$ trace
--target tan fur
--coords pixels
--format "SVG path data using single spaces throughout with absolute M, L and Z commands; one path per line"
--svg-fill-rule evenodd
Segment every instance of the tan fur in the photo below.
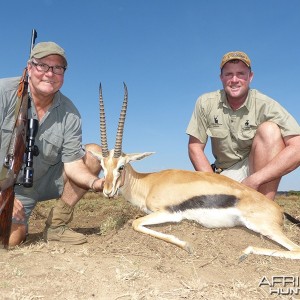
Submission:
M 236 206 L 230 209 L 218 208 L 204 210 L 204 219 L 207 227 L 213 227 L 219 219 L 207 217 L 205 212 L 215 214 L 224 221 L 225 227 L 240 225 L 266 236 L 291 251 L 280 251 L 269 249 L 249 247 L 243 251 L 246 256 L 251 253 L 263 255 L 276 256 L 293 259 L 300 259 L 300 247 L 287 238 L 282 231 L 283 213 L 281 208 L 273 201 L 258 192 L 224 176 L 212 173 L 206 173 L 171 169 L 153 173 L 137 173 L 128 162 L 144 158 L 152 153 L 123 154 L 119 159 L 112 159 L 113 149 L 108 158 L 103 158 L 101 153 L 92 152 L 99 158 L 105 174 L 104 196 L 114 197 L 119 189 L 126 199 L 149 214 L 132 222 L 134 229 L 178 246 L 185 250 L 190 251 L 190 247 L 187 242 L 180 240 L 174 236 L 158 232 L 144 226 L 172 222 L 179 222 L 185 218 L 189 218 L 193 213 L 201 215 L 203 211 L 195 209 L 178 213 L 172 213 L 167 210 L 167 206 L 179 204 L 195 196 L 208 195 L 228 195 L 236 197 L 238 201 Z M 123 166 L 124 170 L 118 169 Z

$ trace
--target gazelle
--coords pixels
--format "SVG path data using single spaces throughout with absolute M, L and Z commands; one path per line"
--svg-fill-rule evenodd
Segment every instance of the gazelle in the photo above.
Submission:
M 289 250 L 275 250 L 248 246 L 243 252 L 244 257 L 250 253 L 296 259 L 300 259 L 300 247 L 285 236 L 282 230 L 283 220 L 283 213 L 280 206 L 260 193 L 240 183 L 219 174 L 172 169 L 151 173 L 139 173 L 133 169 L 129 162 L 142 159 L 152 154 L 152 152 L 126 154 L 122 152 L 122 140 L 127 107 L 128 94 L 126 85 L 124 83 L 124 99 L 118 126 L 115 148 L 109 151 L 107 141 L 105 115 L 101 83 L 99 94 L 100 108 L 100 122 L 102 153 L 92 152 L 100 161 L 104 173 L 105 181 L 103 193 L 108 198 L 115 197 L 119 190 L 124 198 L 148 214 L 133 221 L 132 225 L 135 230 L 176 245 L 190 253 L 191 249 L 188 243 L 174 236 L 156 231 L 144 226 L 173 222 L 179 222 L 184 219 L 193 220 L 208 228 L 243 226 L 253 231 L 261 234 L 276 242 Z M 288 215 L 292 221 L 297 222 L 297 220 Z

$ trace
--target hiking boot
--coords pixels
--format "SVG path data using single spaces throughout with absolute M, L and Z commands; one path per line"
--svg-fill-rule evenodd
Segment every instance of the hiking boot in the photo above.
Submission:
M 58 199 L 56 205 L 51 210 L 47 219 L 45 223 L 46 225 L 45 229 L 43 234 L 45 242 L 50 241 L 58 241 L 75 245 L 86 243 L 87 241 L 86 237 L 82 234 L 76 232 L 66 226 L 71 221 L 73 217 L 74 207 L 70 206 L 60 199 Z
M 76 232 L 66 226 L 60 226 L 56 228 L 53 228 L 46 226 L 43 233 L 44 241 L 57 241 L 74 245 L 79 245 L 87 242 L 87 241 L 86 237 L 82 234 Z

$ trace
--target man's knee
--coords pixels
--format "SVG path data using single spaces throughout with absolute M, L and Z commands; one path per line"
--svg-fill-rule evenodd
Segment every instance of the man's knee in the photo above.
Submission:
M 96 144 L 86 144 L 85 147 L 86 150 L 89 151 L 101 152 L 102 151 L 102 147 L 100 145 Z
M 281 131 L 280 130 L 279 126 L 275 123 L 270 121 L 266 121 L 259 125 L 256 133 L 256 137 L 260 137 L 264 139 L 282 139 Z
M 26 225 L 24 224 L 20 224 L 12 223 L 11 230 L 11 232 L 9 240 L 9 246 L 13 247 L 21 244 L 26 238 Z
M 86 155 L 84 159 L 84 162 L 92 173 L 98 176 L 99 172 L 100 174 L 101 168 L 100 161 L 93 155 L 88 151 L 92 151 L 101 153 L 102 149 L 101 146 L 100 146 L 96 144 L 87 144 L 86 146 L 85 144 L 86 154 Z
M 260 124 L 256 132 L 253 142 L 252 148 L 254 148 L 262 146 L 265 150 L 270 149 L 272 149 L 276 151 L 280 151 L 284 148 L 285 144 L 279 127 L 276 123 L 269 121 L 267 121 L 261 124 Z

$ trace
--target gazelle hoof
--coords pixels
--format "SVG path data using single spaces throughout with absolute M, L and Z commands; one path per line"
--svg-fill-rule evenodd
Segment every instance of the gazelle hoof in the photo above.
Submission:
M 243 262 L 248 256 L 248 254 L 244 254 L 240 256 L 239 259 L 239 263 Z
M 193 253 L 192 248 L 187 242 L 184 247 L 182 248 L 190 254 L 192 254 Z
M 239 261 L 240 262 L 244 261 L 248 256 L 249 254 L 253 253 L 253 248 L 252 246 L 248 246 L 243 252 L 243 255 L 240 256 Z

